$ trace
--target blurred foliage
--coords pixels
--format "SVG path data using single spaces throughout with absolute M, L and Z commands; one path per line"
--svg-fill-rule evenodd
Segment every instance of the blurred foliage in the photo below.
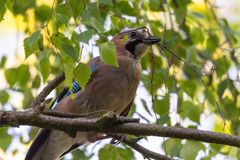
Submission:
M 6 104 L 14 110 L 18 108 L 10 100 L 14 95 L 14 91 L 24 95 L 21 106 L 25 108 L 29 107 L 40 86 L 45 84 L 63 71 L 67 74 L 64 85 L 70 86 L 73 77 L 84 87 L 90 75 L 90 70 L 82 59 L 83 52 L 88 55 L 89 59 L 93 56 L 91 52 L 85 49 L 84 46 L 99 46 L 102 61 L 108 64 L 117 65 L 113 45 L 107 40 L 126 27 L 133 28 L 147 25 L 153 35 L 158 36 L 162 39 L 161 43 L 174 52 L 179 58 L 161 49 L 157 46 L 153 46 L 153 54 L 149 51 L 143 58 L 141 63 L 143 68 L 142 81 L 148 93 L 153 96 L 153 106 L 144 99 L 140 100 L 144 109 L 151 117 L 153 110 L 158 118 L 156 121 L 159 125 L 182 126 L 185 120 L 190 120 L 191 124 L 186 123 L 185 127 L 196 128 L 200 125 L 200 116 L 208 117 L 212 115 L 215 117 L 214 130 L 238 135 L 240 134 L 239 116 L 240 110 L 240 77 L 239 52 L 237 48 L 240 44 L 239 25 L 230 23 L 225 19 L 219 16 L 218 9 L 211 1 L 205 0 L 194 2 L 190 0 L 129 0 L 56 0 L 51 2 L 38 0 L 0 0 L 0 21 L 6 21 L 3 16 L 8 12 L 15 17 L 22 17 L 22 21 L 26 24 L 22 30 L 26 37 L 23 42 L 25 53 L 25 61 L 6 68 L 9 57 L 4 55 L 0 60 L 0 69 L 4 72 L 5 80 L 8 85 L 9 89 L 0 90 L 0 102 L 4 111 Z M 177 157 L 185 159 L 194 159 L 200 150 L 204 152 L 203 159 L 210 159 L 218 154 L 240 160 L 240 152 L 234 148 L 218 145 L 212 145 L 207 146 L 203 143 L 171 139 L 166 139 L 164 148 L 170 157 Z M 134 159 L 132 150 L 128 148 L 120 148 L 109 145 L 105 145 L 99 152 L 99 159 Z M 12 141 L 5 128 L 0 128 L 1 138 L 0 149 L 5 150 Z M 88 159 L 84 152 L 78 150 L 73 153 L 74 159 Z M 223 121 L 215 101 L 218 101 L 228 126 L 223 130 Z M 177 108 L 171 109 L 173 94 L 176 98 Z M 59 86 L 56 90 L 58 94 L 63 86 Z M 178 59 L 184 59 L 191 67 Z M 130 114 L 134 116 L 135 108 L 133 108 Z M 234 80 L 231 75 L 238 75 Z M 136 113 L 147 120 L 141 113 Z M 32 132 L 37 132 L 33 130 L 29 135 L 33 138 Z M 236 69 L 229 73 L 230 68 Z M 176 124 L 173 119 L 177 120 Z

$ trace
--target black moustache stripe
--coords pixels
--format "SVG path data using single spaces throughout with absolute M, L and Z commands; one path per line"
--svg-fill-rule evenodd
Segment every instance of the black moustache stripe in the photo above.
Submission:
M 140 39 L 127 43 L 129 44 L 126 44 L 126 48 L 130 53 L 134 55 L 135 58 L 135 53 L 134 52 L 136 48 L 136 46 L 140 43 L 142 43 L 142 40 L 138 40 Z

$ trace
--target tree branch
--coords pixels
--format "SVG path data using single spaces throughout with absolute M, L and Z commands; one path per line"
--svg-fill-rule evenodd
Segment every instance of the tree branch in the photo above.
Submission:
M 89 119 L 85 118 L 62 118 L 41 114 L 35 114 L 35 112 L 31 110 L 27 111 L 14 111 L 6 112 L 0 111 L 0 125 L 5 126 L 10 126 L 15 127 L 21 125 L 25 125 L 34 126 L 42 128 L 54 129 L 63 131 L 68 133 L 68 131 L 91 131 L 107 133 L 122 134 L 128 134 L 138 136 L 150 136 L 169 137 L 173 138 L 186 139 L 203 142 L 219 144 L 223 144 L 240 148 L 240 137 L 236 136 L 208 131 L 193 129 L 174 127 L 159 126 L 154 124 L 130 123 L 119 124 L 114 121 L 111 123 L 103 123 L 102 118 Z M 108 120 L 112 121 L 111 116 Z
M 160 154 L 147 149 L 140 145 L 139 145 L 135 139 L 130 139 L 126 137 L 125 137 L 120 141 L 126 144 L 143 155 L 144 159 L 147 158 L 151 158 L 157 160 L 171 160 L 171 158 L 167 157 L 168 156 L 162 155 Z
M 141 154 L 144 158 L 144 159 L 148 158 L 146 159 L 152 158 L 150 159 L 161 160 L 170 160 L 172 159 L 164 155 L 162 155 L 160 154 L 147 149 L 142 146 L 138 144 L 137 145 L 137 141 L 141 139 L 142 138 L 130 138 L 132 139 L 127 138 L 124 134 L 123 137 L 123 138 L 113 134 L 108 135 L 100 137 L 99 137 L 93 141 L 96 141 L 94 142 L 101 140 L 109 138 L 113 138 L 115 140 L 119 140 L 117 141 L 123 143 L 127 145 Z M 116 145 L 120 143 L 111 143 L 112 141 L 109 143 Z
M 64 73 L 61 73 L 60 75 L 50 82 L 48 84 L 45 88 L 44 86 L 44 89 L 40 92 L 31 105 L 30 108 L 38 108 L 42 101 L 49 95 L 51 91 L 57 87 L 65 78 L 65 77 Z

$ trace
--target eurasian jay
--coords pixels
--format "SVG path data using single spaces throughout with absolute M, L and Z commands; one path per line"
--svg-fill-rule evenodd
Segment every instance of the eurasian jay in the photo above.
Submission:
M 93 116 L 99 117 L 106 113 L 100 112 L 101 111 L 110 111 L 114 112 L 118 115 L 126 116 L 128 113 L 133 102 L 139 82 L 140 82 L 141 70 L 140 60 L 147 48 L 152 45 L 159 42 L 159 38 L 150 35 L 147 28 L 143 27 L 142 28 L 132 29 L 119 33 L 113 37 L 112 42 L 115 44 L 117 57 L 119 67 L 115 67 L 110 65 L 104 64 L 99 57 L 94 58 L 88 63 L 92 71 L 90 80 L 83 91 L 80 90 L 80 86 L 74 80 L 73 85 L 73 93 L 75 93 L 75 98 L 69 97 L 70 91 L 65 89 L 56 100 L 54 104 L 51 108 L 57 111 L 83 114 L 88 113 L 100 113 Z M 75 138 L 71 137 L 66 133 L 59 131 L 47 129 L 41 129 L 31 146 L 24 160 L 53 160 L 57 159 L 81 145 L 88 142 L 93 142 L 98 133 L 82 132 L 78 132 Z

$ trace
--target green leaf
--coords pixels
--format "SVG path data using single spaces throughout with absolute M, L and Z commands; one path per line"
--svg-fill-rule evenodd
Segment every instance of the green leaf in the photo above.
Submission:
M 65 15 L 58 13 L 57 12 L 56 17 L 57 21 L 65 25 L 67 25 L 69 21 L 69 17 Z
M 45 82 L 49 75 L 51 70 L 50 63 L 48 57 L 45 56 L 41 58 L 39 62 L 40 70 L 41 74 L 43 78 L 44 83 Z
M 229 25 L 228 21 L 224 18 L 222 18 L 221 21 L 221 23 L 223 27 L 223 29 L 229 41 L 233 44 L 238 42 L 238 41 L 237 37 L 238 33 L 236 30 L 232 30 L 230 26 Z
M 69 0 L 67 1 L 72 11 L 73 15 L 74 18 L 79 17 L 77 16 L 81 15 L 85 8 L 85 5 L 82 0 L 78 1 L 80 0 Z
M 87 64 L 81 63 L 80 62 L 74 70 L 74 78 L 79 84 L 83 89 L 89 80 L 91 73 L 90 67 Z
M 170 122 L 170 118 L 168 114 L 164 114 L 163 116 L 162 114 L 158 120 L 157 124 L 160 125 L 165 125 L 163 124 L 171 125 Z
M 9 95 L 6 91 L 2 90 L 0 90 L 0 101 L 2 105 L 6 104 L 7 103 L 9 99 Z
M 23 14 L 22 15 L 26 14 L 26 10 L 35 6 L 36 1 L 34 0 L 14 0 L 13 9 L 15 15 L 19 14 Z
M 37 76 L 33 79 L 32 88 L 39 88 L 41 83 L 41 79 L 39 75 L 35 75 Z
M 79 149 L 77 149 L 71 152 L 72 156 L 73 154 L 73 159 L 71 160 L 88 160 L 93 156 L 91 155 L 89 156 L 85 155 L 84 151 Z
M 3 17 L 6 10 L 5 3 L 6 5 L 7 0 L 1 0 L 0 3 L 0 23 L 3 19 Z
M 101 148 L 99 151 L 99 160 L 113 160 L 111 159 L 118 160 L 129 160 L 133 159 L 133 153 L 131 149 L 127 148 L 124 148 L 116 147 L 108 144 L 103 147 L 105 148 Z
M 98 3 L 101 4 L 108 5 L 109 6 L 113 6 L 112 0 L 98 0 Z
M 162 68 L 163 69 L 159 69 L 155 70 L 155 74 L 153 78 L 153 83 L 151 83 L 153 84 L 149 83 L 149 80 L 150 78 L 148 74 L 142 74 L 142 81 L 143 81 L 146 88 L 150 93 L 151 91 L 151 84 L 153 87 L 153 92 L 156 92 L 160 86 L 164 83 L 164 77 L 166 77 L 166 72 L 167 72 L 166 70 Z M 170 82 L 171 82 L 171 80 L 167 81 Z
M 149 6 L 151 11 L 164 11 L 164 9 L 162 5 L 163 4 L 163 0 L 150 0 Z
M 23 109 L 27 109 L 28 107 L 29 106 L 30 106 L 34 98 L 32 94 L 32 91 L 28 89 L 25 89 L 23 92 L 23 96 L 24 98 L 22 102 Z
M 65 15 L 70 17 L 71 16 L 69 12 L 69 9 L 65 3 L 60 3 L 56 5 L 56 10 L 55 8 L 56 12 L 57 13 L 61 13 L 59 14 Z
M 178 139 L 168 138 L 162 145 L 164 148 L 166 145 L 166 149 L 169 155 L 170 153 L 171 157 L 177 156 L 178 157 L 180 156 L 180 152 L 183 146 L 181 143 L 182 142 Z
M 78 54 L 75 48 L 71 45 L 62 43 L 61 50 L 66 54 L 71 57 L 74 61 L 77 61 L 78 59 Z
M 104 31 L 104 27 L 102 23 L 97 19 L 95 17 L 91 17 L 90 19 L 90 23 L 92 26 L 93 27 L 100 33 L 102 33 Z
M 74 76 L 74 64 L 72 63 L 64 63 L 64 67 L 65 79 L 65 84 L 67 87 L 68 85 L 71 91 L 72 89 L 72 84 Z
M 141 65 L 143 70 L 147 70 L 150 65 L 150 62 L 149 64 L 150 60 L 151 56 L 150 58 L 146 53 L 141 59 Z
M 181 2 L 177 0 L 173 0 L 172 2 L 172 6 L 174 10 L 174 12 L 176 19 L 177 22 L 181 27 L 182 23 L 184 23 L 184 20 L 187 14 L 187 5 L 192 1 L 188 0 L 182 0 Z
M 61 33 L 57 33 L 59 34 L 54 35 L 52 39 L 56 47 L 60 50 L 60 54 L 64 62 L 65 61 L 69 61 L 69 57 L 70 58 L 74 61 L 72 62 L 78 61 L 79 53 L 77 51 L 76 47 L 73 46 L 73 42 L 71 41 L 62 34 Z
M 12 13 L 13 11 L 13 7 L 12 9 L 14 1 L 15 0 L 8 0 L 6 4 L 6 8 L 10 10 Z
M 207 50 L 211 53 L 215 51 L 215 50 L 218 46 L 219 42 L 219 38 L 215 35 L 210 35 L 208 39 L 207 40 Z
M 190 79 L 195 79 L 197 75 L 197 73 L 188 65 L 184 63 L 183 68 L 182 66 L 184 74 Z M 198 74 L 200 70 L 198 66 L 194 65 L 190 65 L 197 71 L 198 71 Z
M 189 101 L 185 101 L 184 103 L 183 101 L 182 108 L 182 112 L 179 114 L 184 118 L 188 118 L 193 121 L 199 123 L 200 119 L 201 110 L 200 106 L 198 106 Z
M 164 98 L 160 100 L 155 100 L 154 110 L 157 114 L 161 115 L 168 114 L 169 110 L 169 104 L 170 106 L 169 99 L 170 98 L 165 97 L 167 98 Z
M 36 19 L 42 22 L 44 22 L 48 20 L 50 18 L 51 14 L 51 8 L 49 6 L 45 5 L 40 5 L 42 6 L 37 6 L 35 10 Z
M 226 80 L 221 81 L 219 85 L 218 86 L 217 91 L 219 98 L 222 98 L 222 96 L 228 85 L 228 79 L 224 79 Z
M 98 30 L 99 27 L 102 28 L 99 30 L 101 31 L 104 25 L 105 21 L 106 15 L 102 14 L 98 8 L 97 10 L 97 3 L 91 3 L 93 4 L 88 4 L 88 5 L 87 9 L 85 9 L 81 17 L 81 22 L 89 26 L 90 25 L 97 30 Z M 98 25 L 100 24 L 100 26 L 97 26 Z
M 74 31 L 73 36 L 78 42 L 83 42 L 87 44 L 88 44 L 89 41 L 95 33 L 95 31 L 91 29 L 90 29 L 88 30 L 87 30 L 83 32 L 82 32 L 79 34 L 75 33 Z
M 116 5 L 117 6 L 116 9 L 116 11 L 117 9 L 119 13 L 120 11 L 120 13 L 125 14 L 131 16 L 136 16 L 136 9 L 132 8 L 130 4 L 129 5 L 128 1 L 115 1 L 117 2 Z
M 54 14 L 57 15 L 53 18 L 55 18 L 55 25 L 56 29 L 57 29 L 64 24 L 65 25 L 67 26 L 69 21 L 71 17 L 71 14 L 69 12 L 69 8 L 65 5 L 67 4 L 59 3 L 61 4 L 57 4 L 55 9 L 56 13 Z
M 189 96 L 193 98 L 195 94 L 197 87 L 196 81 L 194 80 L 185 80 L 187 81 L 182 81 L 181 83 L 181 87 L 183 91 L 187 93 L 188 95 Z
M 239 112 L 240 112 L 238 108 L 236 103 L 231 99 L 227 97 L 226 96 L 223 100 L 222 98 L 222 105 L 220 106 L 222 110 L 223 108 L 223 113 L 226 119 L 227 119 L 231 121 L 236 121 L 234 120 L 238 121 L 239 116 Z M 218 108 L 216 112 L 219 113 L 219 112 Z
M 0 148 L 4 150 L 5 152 L 7 148 L 8 147 L 12 140 L 12 137 L 9 135 L 7 133 L 8 128 L 6 128 L 0 127 L 0 131 L 1 139 Z
M 186 48 L 186 61 L 191 62 L 191 64 L 197 63 L 198 61 L 197 56 L 198 58 L 197 53 L 195 46 L 190 46 Z
M 99 49 L 100 47 L 100 57 L 102 61 L 106 64 L 112 65 L 116 67 L 120 66 L 118 64 L 118 63 L 116 55 L 116 52 L 114 44 L 111 42 L 107 42 L 100 44 Z
M 195 27 L 191 30 L 191 38 L 195 44 L 202 43 L 204 40 L 204 38 L 201 28 Z
M 118 29 L 119 29 L 119 25 L 120 21 L 119 23 L 119 18 L 115 16 L 110 16 L 111 22 L 112 27 Z
M 196 157 L 199 151 L 202 150 L 204 151 L 205 150 L 205 146 L 201 143 L 199 142 L 187 141 L 183 146 L 180 153 L 180 157 L 184 159 L 194 160 Z
M 207 91 L 206 89 L 204 93 L 209 103 L 215 106 L 216 105 L 215 102 L 215 97 L 214 97 L 212 92 L 208 90 Z
M 17 76 L 17 81 L 18 83 L 21 87 L 25 87 L 26 86 L 28 81 L 29 81 L 30 76 L 29 67 L 28 65 L 23 64 L 17 68 L 17 72 L 15 73 Z
M 10 86 L 12 86 L 17 82 L 17 78 L 18 78 L 16 73 L 17 71 L 17 69 L 15 68 L 10 68 L 6 70 L 5 71 L 5 76 L 7 81 Z
M 11 86 L 15 85 L 17 83 L 21 87 L 25 87 L 30 77 L 29 69 L 28 65 L 22 64 L 24 65 L 22 65 L 17 68 L 10 68 L 5 71 L 5 74 L 8 84 Z
M 219 58 L 214 61 L 214 62 L 216 69 L 217 76 L 220 77 L 227 73 L 230 67 L 231 67 L 231 63 L 232 63 L 230 59 L 228 57 L 224 56 L 224 57 Z
M 25 54 L 25 58 L 29 57 L 31 54 L 35 53 L 38 49 L 42 50 L 41 46 L 42 47 L 43 46 L 39 45 L 43 43 L 43 38 L 40 31 L 38 31 L 34 32 L 30 37 L 24 39 L 24 44 Z
M 4 67 L 7 60 L 7 57 L 6 56 L 2 56 L 1 59 L 0 64 L 0 68 L 3 68 Z

